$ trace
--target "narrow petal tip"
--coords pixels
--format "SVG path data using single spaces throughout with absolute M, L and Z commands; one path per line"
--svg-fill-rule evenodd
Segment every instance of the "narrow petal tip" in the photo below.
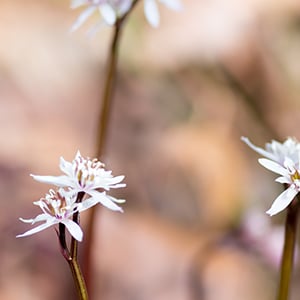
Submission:
M 266 214 L 270 216 L 271 217 L 275 215 L 277 213 L 272 212 L 272 211 L 270 208 L 267 212 L 266 210 Z

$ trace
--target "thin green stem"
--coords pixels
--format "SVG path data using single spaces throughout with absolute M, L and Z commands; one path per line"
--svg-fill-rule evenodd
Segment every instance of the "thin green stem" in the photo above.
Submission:
M 125 21 L 136 5 L 140 0 L 134 0 L 129 11 L 116 21 L 110 47 L 109 56 L 108 58 L 106 75 L 102 99 L 102 105 L 100 111 L 97 132 L 96 157 L 102 160 L 107 142 L 107 135 L 112 104 L 114 87 L 115 87 L 117 65 L 119 46 L 122 30 Z M 96 205 L 90 209 L 90 213 L 88 217 L 85 239 L 86 240 L 84 254 L 83 258 L 84 274 L 89 291 L 91 283 L 92 255 L 91 253 L 93 242 L 96 213 Z
M 77 291 L 80 300 L 88 300 L 88 295 L 87 290 L 83 276 L 78 262 L 77 255 L 78 242 L 72 237 L 71 244 L 71 251 L 68 249 L 66 241 L 65 232 L 65 225 L 61 223 L 59 223 L 59 238 L 62 254 L 65 259 L 68 263 L 72 273 L 73 278 Z
M 280 279 L 277 297 L 277 300 L 287 300 L 289 296 L 290 283 L 292 274 L 294 257 L 297 226 L 298 212 L 299 207 L 298 206 L 298 198 L 295 198 L 292 202 L 287 209 L 287 213 L 285 227 L 285 237 L 284 246 L 281 264 L 281 268 Z
M 71 256 L 69 260 L 67 260 L 72 273 L 73 277 L 77 290 L 79 297 L 80 300 L 87 300 L 89 299 L 86 286 L 85 283 L 84 278 L 81 271 L 77 258 L 74 257 L 73 259 Z

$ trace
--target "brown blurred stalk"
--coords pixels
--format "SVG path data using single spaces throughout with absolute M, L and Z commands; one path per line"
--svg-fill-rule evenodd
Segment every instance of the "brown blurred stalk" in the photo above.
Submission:
M 277 300 L 287 300 L 289 296 L 290 285 L 291 277 L 293 269 L 293 263 L 294 259 L 295 245 L 297 226 L 298 212 L 298 198 L 295 198 L 292 203 L 288 206 L 285 227 L 285 238 L 283 251 L 281 265 L 280 280 L 278 288 Z
M 96 148 L 96 157 L 102 161 L 107 141 L 107 135 L 112 104 L 113 92 L 115 87 L 118 53 L 121 34 L 125 21 L 136 5 L 140 0 L 134 0 L 129 11 L 116 21 L 112 38 L 107 65 L 106 76 L 102 98 L 102 105 L 100 110 L 98 127 L 96 141 L 97 141 Z M 91 291 L 92 253 L 92 248 L 94 240 L 96 210 L 97 206 L 95 206 L 90 209 L 90 215 L 88 216 L 87 227 L 85 237 L 85 249 L 83 259 L 83 271 L 88 290 Z

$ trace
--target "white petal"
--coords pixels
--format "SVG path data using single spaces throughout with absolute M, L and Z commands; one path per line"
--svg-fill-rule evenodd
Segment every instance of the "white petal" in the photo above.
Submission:
M 91 191 L 89 191 L 88 194 L 96 199 L 100 203 L 104 206 L 114 211 L 118 211 L 123 212 L 123 209 L 117 205 L 108 197 L 107 197 L 105 193 L 101 193 L 97 191 L 93 190 Z
M 23 237 L 31 235 L 41 231 L 48 228 L 53 225 L 57 223 L 53 217 L 53 220 L 51 222 L 47 222 L 36 227 L 22 234 L 16 236 L 17 238 L 19 237 Z
M 86 0 L 72 0 L 71 4 L 70 8 L 71 6 L 71 9 L 74 9 L 83 5 L 88 4 L 88 1 Z
M 91 197 L 85 200 L 80 203 L 78 203 L 77 207 L 79 212 L 81 212 L 88 209 L 93 206 L 97 205 L 99 202 L 95 197 Z
M 71 176 L 73 175 L 73 165 L 72 163 L 67 161 L 62 157 L 60 157 L 60 161 L 59 166 L 61 171 L 65 173 L 66 175 Z
M 257 160 L 259 161 L 258 162 L 267 169 L 273 172 L 283 176 L 289 176 L 288 170 L 283 167 L 279 164 L 275 162 L 268 159 L 262 158 Z
M 72 236 L 77 240 L 81 242 L 83 237 L 83 233 L 81 228 L 78 224 L 73 221 L 68 219 L 64 219 L 64 220 L 59 221 L 64 224 Z
M 276 198 L 271 207 L 266 213 L 272 216 L 280 212 L 286 208 L 292 201 L 294 198 L 298 193 L 298 191 L 294 188 L 291 186 L 283 192 Z
M 285 157 L 283 165 L 285 165 L 283 166 L 289 170 L 295 170 L 295 164 L 293 160 L 288 157 Z
M 181 1 L 177 0 L 161 0 L 159 1 L 167 6 L 167 7 L 178 11 L 182 9 L 182 5 Z
M 20 218 L 18 219 L 25 223 L 29 223 L 33 224 L 37 222 L 44 221 L 49 221 L 47 220 L 52 219 L 52 217 L 46 214 L 41 214 L 37 216 L 33 219 L 26 219 Z
M 290 178 L 291 177 L 287 177 L 283 176 L 281 177 L 277 177 L 279 178 L 275 179 L 275 181 L 283 184 L 291 184 L 292 182 Z
M 71 28 L 71 32 L 73 32 L 79 28 L 93 13 L 96 9 L 96 7 L 94 6 L 90 6 L 92 7 L 89 7 L 81 13 Z
M 119 188 L 124 187 L 127 185 L 124 183 L 118 183 L 121 182 L 124 178 L 126 176 L 121 175 L 119 176 L 108 178 L 103 178 L 99 177 L 95 183 L 94 186 L 95 190 L 97 188 L 102 188 L 108 190 L 111 188 Z
M 110 188 L 121 188 L 126 187 L 126 184 L 124 183 L 119 183 L 121 184 L 117 184 L 110 186 L 108 187 Z
M 108 4 L 102 4 L 99 8 L 99 10 L 103 18 L 108 25 L 114 25 L 116 21 L 116 13 L 114 9 Z
M 277 160 L 277 157 L 271 153 L 267 151 L 252 144 L 249 139 L 245 137 L 241 137 L 241 140 L 244 142 L 252 149 L 263 156 L 275 161 Z
M 155 1 L 156 0 L 144 0 L 144 11 L 146 18 L 150 24 L 151 25 L 154 27 L 159 27 L 160 17 L 157 5 Z
M 46 176 L 32 175 L 33 174 L 29 175 L 32 176 L 35 181 L 36 179 L 36 181 L 48 184 L 52 184 L 61 187 L 73 187 L 74 185 L 71 179 L 68 177 L 64 175 L 60 176 Z
M 80 152 L 78 149 L 75 156 L 75 159 L 82 157 Z
M 34 219 L 27 219 L 19 218 L 19 220 L 25 223 L 30 223 L 31 225 L 34 221 Z
M 118 199 L 109 195 L 106 194 L 106 198 L 107 197 L 114 202 L 119 203 L 124 203 L 127 201 L 124 199 Z

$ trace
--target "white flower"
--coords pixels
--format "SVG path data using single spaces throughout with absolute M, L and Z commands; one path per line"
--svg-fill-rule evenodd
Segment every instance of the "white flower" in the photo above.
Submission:
M 169 8 L 174 10 L 179 11 L 182 7 L 180 0 L 144 0 L 144 11 L 146 18 L 150 24 L 154 27 L 158 27 L 160 22 L 160 16 L 158 8 L 157 1 L 162 3 Z
M 282 175 L 274 181 L 284 184 L 289 187 L 277 197 L 274 201 L 271 207 L 266 213 L 272 216 L 280 212 L 286 208 L 293 200 L 300 190 L 300 146 L 298 142 L 294 139 L 289 138 L 282 144 L 276 141 L 266 144 L 266 150 L 255 146 L 246 138 L 242 136 L 242 140 L 255 151 L 268 158 L 261 158 L 258 160 L 260 164 L 269 170 L 277 174 Z
M 98 11 L 107 25 L 114 25 L 117 19 L 118 18 L 123 16 L 130 8 L 133 0 L 72 0 L 71 4 L 71 8 L 77 8 L 81 6 L 88 6 L 80 15 L 72 26 L 71 31 L 74 31 L 78 29 L 94 12 Z M 96 31 L 104 22 L 100 21 L 89 31 L 92 32 Z
M 94 12 L 98 11 L 102 17 L 104 21 L 97 22 L 95 26 L 91 28 L 90 33 L 91 34 L 95 33 L 99 28 L 101 26 L 105 23 L 110 26 L 114 25 L 119 17 L 120 18 L 130 10 L 132 5 L 133 0 L 72 0 L 71 4 L 71 8 L 74 9 L 83 6 L 88 6 L 79 16 L 73 25 L 70 31 L 74 31 L 78 29 Z M 178 11 L 182 8 L 181 1 L 179 0 L 144 0 L 144 11 L 146 18 L 150 24 L 154 27 L 158 27 L 160 20 L 160 16 L 158 8 L 157 2 L 159 2 L 171 9 Z
M 244 142 L 251 148 L 258 153 L 265 157 L 278 163 L 282 165 L 287 157 L 296 163 L 299 161 L 300 144 L 299 143 L 296 139 L 292 138 L 287 138 L 287 139 L 283 144 L 273 140 L 271 143 L 266 143 L 266 149 L 263 149 L 252 144 L 248 138 L 244 137 L 240 138 Z
M 119 188 L 127 186 L 123 183 L 119 183 L 124 179 L 124 176 L 119 176 L 113 177 L 110 171 L 104 170 L 104 164 L 96 159 L 83 158 L 78 150 L 75 159 L 71 162 L 65 161 L 62 156 L 60 160 L 60 169 L 66 175 L 56 176 L 46 176 L 30 175 L 36 180 L 40 182 L 51 184 L 61 187 L 66 187 L 72 189 L 76 193 L 83 192 L 91 196 L 95 200 L 110 209 L 116 211 L 124 211 L 115 203 L 124 203 L 126 200 L 116 199 L 111 196 L 107 195 L 105 191 L 108 191 L 112 188 Z
M 288 188 L 277 197 L 274 201 L 271 207 L 266 213 L 272 216 L 280 212 L 286 208 L 293 200 L 300 190 L 300 175 L 299 162 L 295 164 L 290 158 L 286 158 L 284 163 L 284 167 L 276 162 L 263 158 L 259 159 L 259 163 L 269 170 L 280 175 L 282 175 L 275 180 L 276 181 L 283 184 L 287 184 Z
M 26 219 L 20 218 L 20 220 L 26 223 L 34 224 L 37 222 L 46 222 L 24 233 L 16 236 L 19 237 L 23 237 L 28 236 L 41 231 L 49 227 L 60 223 L 64 224 L 70 233 L 76 240 L 81 241 L 83 237 L 83 233 L 80 227 L 77 223 L 72 220 L 72 217 L 75 212 L 80 212 L 85 210 L 98 203 L 96 200 L 90 198 L 80 203 L 76 203 L 77 195 L 72 192 L 60 189 L 56 192 L 51 189 L 48 194 L 46 194 L 45 198 L 41 198 L 39 201 L 34 202 L 34 204 L 40 207 L 43 212 L 44 213 L 40 214 L 33 219 Z

